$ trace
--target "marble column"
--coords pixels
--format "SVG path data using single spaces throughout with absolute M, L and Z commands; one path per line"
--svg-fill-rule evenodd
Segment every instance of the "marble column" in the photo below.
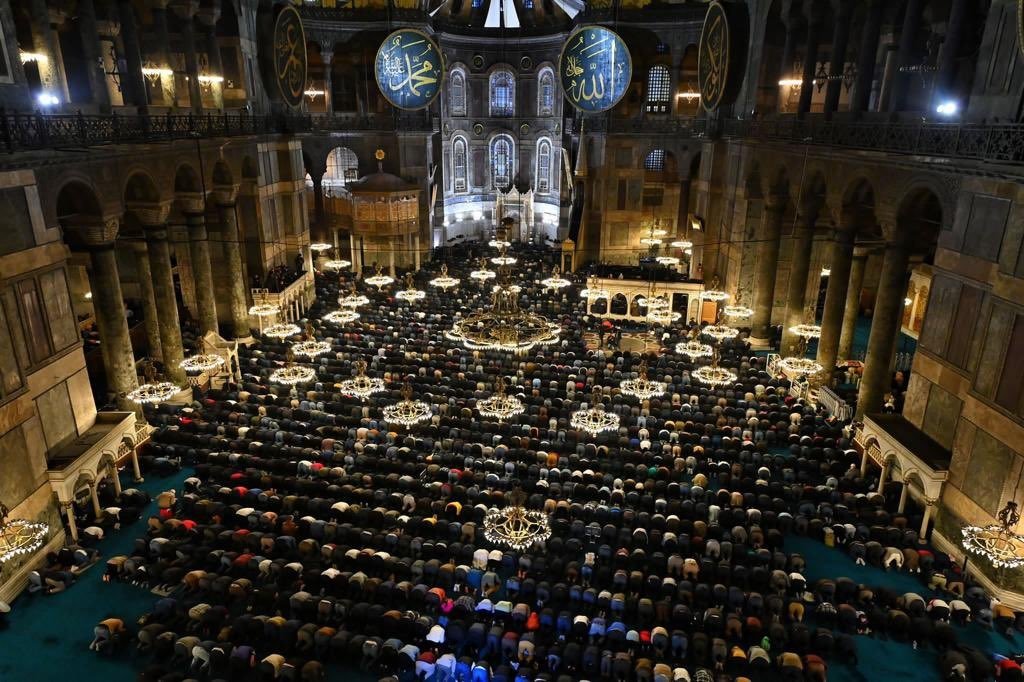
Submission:
M 764 222 L 765 228 L 764 233 L 758 245 L 756 278 L 754 290 L 753 306 L 754 312 L 751 322 L 751 341 L 767 345 L 771 337 L 770 331 L 780 247 L 780 235 L 785 213 L 786 204 L 784 200 L 780 199 L 766 205 Z
M 46 64 L 37 64 L 44 89 L 58 96 L 62 103 L 67 103 L 69 98 L 62 58 L 57 37 L 52 28 L 47 0 L 31 0 L 32 31 L 34 35 L 33 48 L 35 52 L 45 55 L 46 59 Z
M 167 14 L 167 0 L 152 0 L 151 12 L 154 33 L 156 37 L 156 45 L 153 51 L 156 68 L 165 69 L 171 69 L 171 53 Z M 174 74 L 164 76 L 160 75 L 159 82 L 161 90 L 162 103 L 178 107 Z
M 356 242 L 356 238 L 354 234 L 350 233 L 350 258 L 352 262 L 352 269 L 357 278 L 362 276 L 362 263 L 360 251 L 357 249 Z
M 957 60 L 960 50 L 965 23 L 968 0 L 953 0 L 950 12 L 945 35 L 942 45 L 933 94 L 936 100 L 933 104 L 937 105 L 944 99 L 951 97 L 956 94 L 953 90 L 958 65 Z
M 117 467 L 115 463 L 111 461 L 108 472 L 108 476 L 110 477 L 115 489 L 115 493 L 119 498 L 122 493 L 122 488 Z
M 852 94 L 850 108 L 851 112 L 863 112 L 868 109 L 875 73 L 877 53 L 885 3 L 881 0 L 867 0 L 866 13 L 861 33 L 861 41 L 858 53 L 857 72 L 856 80 Z
M 144 230 L 150 262 L 154 296 L 158 315 L 164 373 L 168 380 L 182 386 L 186 386 L 186 376 L 180 365 L 184 356 L 177 300 L 175 293 L 168 240 L 167 215 L 169 211 L 169 204 L 146 204 L 134 206 L 130 204 L 128 208 L 138 216 Z
M 197 17 L 203 29 L 205 46 L 205 51 L 207 55 L 207 75 L 223 77 L 223 63 L 216 33 L 216 27 L 220 14 L 219 6 L 205 7 L 197 13 Z M 222 81 L 218 83 L 211 83 L 210 86 L 216 108 L 221 111 L 224 107 L 223 91 L 226 83 Z
M 93 481 L 88 487 L 90 497 L 94 513 L 95 519 L 98 523 L 103 513 L 102 508 L 99 501 L 97 489 L 97 482 Z
M 815 88 L 815 81 L 821 27 L 819 22 L 815 22 L 813 17 L 809 17 L 808 20 L 805 46 L 801 89 L 797 114 L 802 117 L 810 111 L 812 98 Z
M 817 217 L 816 213 L 805 208 L 804 212 L 794 230 L 791 264 L 788 280 L 788 288 L 780 352 L 787 355 L 796 344 L 799 337 L 789 332 L 790 327 L 803 323 L 814 323 L 806 318 L 805 305 L 810 261 L 813 244 L 814 227 Z
M 250 336 L 248 309 L 245 281 L 243 277 L 240 238 L 237 221 L 236 210 L 237 187 L 214 190 L 214 196 L 220 216 L 221 228 L 229 285 L 229 294 L 232 324 L 232 335 L 237 339 Z
M 324 74 L 324 84 L 325 110 L 326 114 L 331 115 L 334 113 L 333 100 L 333 82 L 332 65 L 334 53 L 332 49 L 323 47 L 326 43 L 321 43 L 321 58 L 323 62 Z
M 184 52 L 185 69 L 188 80 L 188 86 L 190 102 L 190 108 L 193 114 L 201 114 L 203 109 L 201 90 L 199 79 L 198 58 L 196 48 L 194 18 L 198 10 L 198 0 L 187 0 L 181 3 L 172 5 L 181 22 L 181 40 Z
M 853 257 L 855 233 L 855 216 L 844 214 L 841 218 L 841 223 L 835 234 L 831 245 L 829 265 L 831 272 L 827 287 L 821 325 L 821 336 L 818 343 L 816 360 L 830 376 L 832 370 L 836 365 L 849 284 Z
M 101 341 L 101 348 L 108 387 L 108 391 L 114 394 L 119 410 L 134 410 L 137 406 L 126 398 L 127 394 L 138 387 L 137 376 L 117 264 L 115 242 L 119 227 L 119 218 L 107 218 L 89 222 L 84 222 L 76 226 L 89 251 L 91 265 L 89 275 L 94 313 Z
M 219 332 L 217 320 L 216 300 L 213 281 L 205 211 L 205 201 L 201 198 L 189 198 L 183 200 L 179 198 L 187 227 L 189 239 L 189 252 L 196 294 L 197 308 L 197 320 L 200 326 L 200 333 L 204 334 L 209 331 Z
M 906 273 L 909 262 L 910 246 L 902 235 L 897 240 L 887 243 L 879 281 L 857 407 L 857 417 L 880 411 L 891 382 L 890 366 L 895 347 L 896 334 L 900 326 L 905 293 Z
M 837 110 L 843 84 L 841 78 L 844 72 L 847 48 L 850 34 L 853 5 L 852 0 L 835 0 L 835 21 L 833 33 L 829 72 L 824 109 L 825 117 L 829 117 Z
M 73 543 L 77 544 L 79 537 L 75 515 L 74 503 L 70 501 L 60 503 L 61 508 L 64 510 L 68 525 L 69 532 Z
M 926 538 L 932 513 L 935 505 L 929 499 L 924 506 L 924 512 L 921 525 L 919 531 L 919 541 L 923 544 Z
M 112 107 L 107 87 L 105 70 L 101 61 L 99 30 L 97 24 L 95 8 L 93 0 L 79 0 L 77 7 L 78 24 L 81 40 L 82 54 L 93 102 L 101 112 L 108 113 Z
M 139 27 L 133 5 L 130 0 L 119 0 L 118 9 L 127 73 L 121 75 L 121 83 L 123 88 L 133 104 L 138 108 L 139 113 L 146 113 L 148 109 L 148 100 L 145 81 L 142 71 L 142 61 L 139 37 Z
M 924 0 L 908 0 L 906 5 L 893 77 L 893 85 L 889 99 L 889 110 L 892 114 L 906 109 L 909 78 L 919 76 L 915 74 L 899 72 L 899 67 L 913 66 L 914 54 L 916 47 L 916 40 L 925 4 Z
M 839 360 L 848 360 L 852 358 L 852 351 L 860 309 L 860 301 L 869 250 L 863 247 L 856 247 L 854 250 L 844 308 L 841 332 L 837 356 Z
M 150 357 L 162 360 L 161 343 L 157 309 L 155 299 L 148 251 L 145 241 L 137 241 L 132 243 L 136 258 L 136 269 L 140 291 L 140 297 L 143 305 L 144 325 Z

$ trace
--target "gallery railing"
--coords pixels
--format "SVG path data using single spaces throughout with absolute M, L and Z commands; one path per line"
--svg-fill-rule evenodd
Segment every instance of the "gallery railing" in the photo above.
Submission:
M 722 137 L 822 145 L 882 152 L 981 160 L 1010 164 L 1024 164 L 1024 124 L 974 124 L 966 123 L 831 121 L 820 119 L 783 118 L 758 120 L 736 119 L 712 122 L 702 118 L 650 117 L 639 118 L 595 117 L 581 125 L 586 132 L 639 135 L 672 135 L 684 138 Z M 437 132 L 438 120 L 427 112 L 359 115 L 353 114 L 257 115 L 238 113 L 128 115 L 118 113 L 98 115 L 80 114 L 11 113 L 0 109 L 0 149 L 10 152 L 39 149 L 87 147 L 100 145 L 269 134 L 328 133 L 351 131 L 389 131 Z M 571 121 L 571 129 L 579 133 L 581 121 Z
M 114 113 L 97 115 L 75 114 L 10 113 L 0 109 L 0 148 L 8 152 L 42 149 L 84 147 L 114 144 L 159 142 L 182 139 L 229 137 L 262 134 L 289 134 L 310 132 L 377 131 L 411 130 L 428 132 L 435 129 L 431 118 L 428 114 L 318 115 L 285 116 L 238 113 L 131 115 Z

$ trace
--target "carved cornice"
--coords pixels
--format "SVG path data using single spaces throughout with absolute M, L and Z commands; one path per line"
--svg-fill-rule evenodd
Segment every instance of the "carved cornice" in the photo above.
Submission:
M 127 202 L 125 211 L 133 213 L 143 227 L 148 228 L 165 228 L 170 210 L 171 204 L 170 200 L 162 202 Z
M 73 216 L 66 219 L 67 227 L 78 234 L 87 247 L 94 248 L 112 246 L 117 237 L 120 226 L 120 218 L 116 216 Z
M 196 192 L 179 192 L 176 195 L 177 208 L 184 214 L 201 214 L 205 213 L 206 206 L 205 197 L 202 193 Z

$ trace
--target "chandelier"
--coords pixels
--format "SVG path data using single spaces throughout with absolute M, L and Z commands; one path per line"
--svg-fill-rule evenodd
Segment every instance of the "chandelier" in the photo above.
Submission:
M 568 286 L 572 283 L 569 280 L 565 279 L 560 276 L 560 269 L 558 265 L 552 267 L 551 276 L 539 282 L 547 288 L 555 289 L 557 290 Z
M 511 242 L 501 239 L 495 239 L 488 242 L 489 246 L 494 248 L 503 249 L 507 248 L 511 246 Z
M 724 314 L 728 317 L 738 319 L 743 319 L 750 318 L 753 314 L 753 309 L 739 305 L 731 305 L 729 306 L 725 306 L 723 310 Z
M 385 391 L 385 384 L 382 379 L 374 377 L 369 377 L 365 374 L 366 364 L 363 360 L 355 362 L 356 376 L 350 379 L 345 380 L 340 383 L 340 389 L 343 394 L 356 397 L 364 401 L 372 395 Z
M 313 339 L 310 339 L 305 341 L 294 343 L 291 347 L 292 352 L 297 356 L 313 358 L 331 351 L 332 347 L 330 343 Z
M 789 331 L 793 334 L 804 339 L 819 338 L 821 334 L 821 328 L 819 325 L 807 324 L 799 324 L 789 328 Z
M 338 303 L 340 307 L 353 309 L 369 303 L 369 299 L 364 295 L 358 293 L 354 282 L 350 283 L 349 292 L 346 296 L 339 296 Z
M 482 282 L 495 277 L 496 273 L 488 269 L 487 268 L 487 262 L 486 258 L 480 258 L 480 269 L 472 271 L 470 274 L 471 278 L 478 280 Z
M 681 319 L 681 313 L 665 309 L 659 309 L 655 310 L 649 310 L 646 316 L 647 321 L 654 324 L 663 325 L 669 325 Z
M 383 410 L 383 417 L 386 422 L 402 425 L 408 427 L 430 419 L 432 415 L 431 406 L 424 401 L 412 401 L 412 389 L 410 383 L 404 383 L 401 393 L 404 399 L 393 405 L 386 406 Z
M 448 276 L 448 269 L 446 264 L 441 264 L 441 275 L 429 281 L 429 285 L 437 287 L 446 290 L 459 284 L 460 279 Z
M 495 419 L 502 421 L 523 413 L 524 409 L 523 403 L 517 398 L 506 394 L 504 377 L 499 377 L 496 383 L 495 394 L 488 398 L 477 402 L 476 406 L 481 417 Z
M 197 354 L 186 358 L 179 363 L 180 367 L 189 373 L 200 373 L 210 371 L 222 366 L 225 362 L 222 356 L 215 354 Z
M 17 556 L 31 553 L 40 548 L 49 531 L 48 524 L 31 522 L 24 519 L 9 519 L 9 509 L 0 501 L 0 564 Z
M 492 294 L 492 304 L 489 310 L 479 310 L 455 322 L 452 328 L 446 335 L 450 339 L 462 342 L 470 350 L 496 349 L 518 352 L 527 352 L 535 346 L 556 343 L 561 330 L 557 324 L 548 321 L 545 317 L 520 309 L 517 295 L 508 281 L 508 268 L 503 266 L 500 284 Z
M 313 251 L 318 253 L 327 251 L 333 249 L 333 245 L 328 243 L 320 242 L 310 243 L 310 249 Z
M 503 255 L 497 257 L 491 258 L 491 262 L 495 264 L 500 266 L 507 265 L 511 265 L 517 263 L 517 258 Z
M 661 244 L 663 240 L 658 237 L 644 237 L 639 240 L 642 245 L 651 246 L 655 246 Z
M 778 365 L 786 374 L 800 376 L 815 374 L 823 370 L 821 365 L 812 359 L 799 356 L 785 357 L 779 361 Z
M 294 365 L 294 354 L 290 349 L 286 355 L 286 362 L 285 366 L 272 372 L 269 377 L 270 381 L 281 384 L 293 386 L 297 384 L 312 381 L 316 378 L 316 373 L 312 368 L 301 365 Z
M 425 292 L 414 288 L 413 277 L 413 272 L 408 272 L 405 276 L 406 289 L 400 291 L 395 294 L 396 298 L 409 302 L 413 302 L 425 298 L 426 294 Z
M 676 265 L 680 263 L 680 259 L 676 257 L 670 256 L 659 256 L 654 259 L 659 264 L 668 266 L 671 265 Z
M 595 276 L 591 276 L 588 280 L 588 286 L 580 292 L 581 298 L 585 298 L 592 302 L 602 299 L 607 299 L 611 297 L 608 290 L 599 288 L 599 279 Z
M 347 268 L 351 266 L 351 262 L 343 259 L 331 259 L 333 260 L 328 260 L 323 263 L 323 269 L 338 271 Z
M 699 295 L 701 299 L 715 302 L 719 302 L 727 300 L 731 297 L 729 294 L 719 288 L 719 279 L 717 275 L 712 279 L 710 288 L 703 291 Z
M 322 319 L 327 322 L 339 325 L 343 325 L 354 321 L 360 317 L 360 314 L 350 309 L 333 311 L 325 315 Z
M 618 428 L 620 420 L 618 415 L 606 412 L 602 404 L 599 392 L 595 389 L 592 398 L 592 406 L 588 409 L 579 409 L 572 413 L 570 424 L 573 428 L 584 431 L 593 436 L 605 431 L 612 431 Z
M 693 339 L 685 342 L 679 343 L 675 347 L 675 352 L 685 356 L 692 360 L 703 357 L 711 357 L 713 354 L 713 348 L 709 345 L 701 343 L 695 339 Z
M 300 329 L 297 325 L 289 323 L 280 323 L 269 326 L 263 330 L 263 334 L 269 337 L 282 339 L 301 333 Z
M 709 336 L 713 338 L 720 343 L 726 339 L 733 338 L 738 334 L 738 329 L 725 325 L 715 324 L 717 325 L 708 325 L 701 330 L 702 334 Z
M 264 304 L 256 304 L 250 307 L 248 311 L 249 315 L 260 317 L 268 317 L 276 315 L 280 312 L 280 308 L 275 305 L 263 303 Z
M 377 288 L 379 292 L 382 287 L 390 284 L 394 282 L 394 278 L 383 274 L 381 266 L 377 265 L 375 270 L 375 274 L 365 280 L 367 284 L 378 287 Z
M 517 551 L 525 550 L 539 543 L 545 542 L 551 535 L 550 523 L 547 515 L 539 511 L 526 509 L 523 505 L 526 500 L 526 495 L 517 489 L 510 496 L 511 505 L 502 509 L 492 507 L 486 514 L 484 520 L 484 535 L 487 541 Z
M 506 288 L 513 293 L 517 294 L 521 292 L 522 288 L 518 285 L 513 284 L 511 285 L 507 285 Z M 492 293 L 499 291 L 503 286 L 495 284 L 492 288 Z
M 697 368 L 691 374 L 694 378 L 702 383 L 713 387 L 730 384 L 734 383 L 737 379 L 737 375 L 727 369 L 714 365 Z
M 671 242 L 670 246 L 684 250 L 693 248 L 693 242 L 688 239 L 683 239 Z
M 666 384 L 662 382 L 648 380 L 647 367 L 646 362 L 642 362 L 640 366 L 637 378 L 624 380 L 620 383 L 620 389 L 622 393 L 644 400 L 665 394 L 666 389 Z
M 982 526 L 967 526 L 962 529 L 963 543 L 966 550 L 987 559 L 997 568 L 1017 568 L 1024 565 L 1024 538 L 1011 529 L 1020 521 L 1020 514 L 1017 503 L 1011 500 L 997 513 L 998 523 Z
M 137 404 L 153 404 L 165 402 L 182 390 L 174 383 L 163 381 L 158 381 L 156 369 L 152 362 L 147 360 L 143 369 L 143 375 L 145 382 L 137 388 L 126 395 L 127 399 Z

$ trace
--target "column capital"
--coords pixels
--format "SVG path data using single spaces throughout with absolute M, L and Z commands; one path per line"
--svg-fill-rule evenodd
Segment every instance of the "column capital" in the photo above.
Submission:
M 216 24 L 220 17 L 220 10 L 219 6 L 212 6 L 199 9 L 195 16 L 201 25 L 205 28 L 212 30 L 216 29 Z
M 215 185 L 211 195 L 214 202 L 219 206 L 232 206 L 236 203 L 239 191 L 240 185 L 237 183 L 233 184 L 221 184 Z
M 171 205 L 170 201 L 151 202 L 135 201 L 129 201 L 126 205 L 126 212 L 132 212 L 144 228 L 165 228 Z
M 206 207 L 205 195 L 201 192 L 180 192 L 176 194 L 177 205 L 180 211 L 187 215 L 192 214 L 192 215 L 205 213 Z
M 89 249 L 112 248 L 119 232 L 120 222 L 120 216 L 90 216 L 76 215 L 64 219 L 67 223 L 68 229 L 74 230 Z
M 184 20 L 190 20 L 194 18 L 199 9 L 199 0 L 176 0 L 170 7 L 178 17 Z
M 856 245 L 853 252 L 853 257 L 856 259 L 866 259 L 872 253 L 873 249 L 872 247 L 864 245 Z

